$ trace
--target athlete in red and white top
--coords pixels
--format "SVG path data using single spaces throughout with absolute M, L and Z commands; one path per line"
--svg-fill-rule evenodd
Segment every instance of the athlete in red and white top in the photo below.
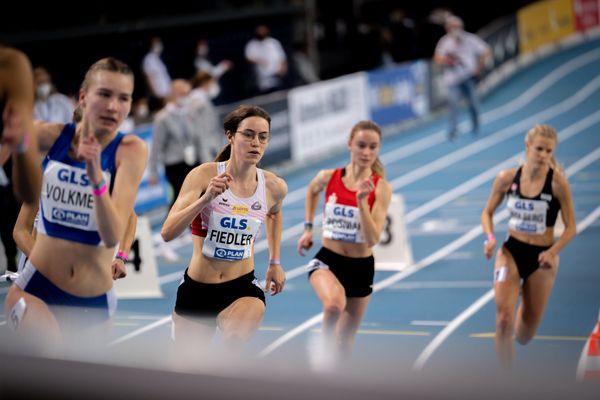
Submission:
M 260 326 L 265 309 L 265 296 L 254 275 L 254 244 L 261 225 L 265 223 L 270 259 L 266 275 L 266 291 L 270 290 L 273 296 L 284 289 L 285 274 L 280 262 L 280 244 L 282 221 L 281 206 L 287 191 L 286 182 L 274 174 L 256 167 L 267 147 L 270 136 L 270 115 L 260 107 L 242 105 L 227 115 L 224 121 L 224 129 L 229 143 L 217 157 L 218 162 L 205 163 L 193 169 L 186 178 L 178 197 L 169 213 L 161 232 L 166 241 L 176 238 L 192 224 L 193 255 L 179 287 L 173 316 L 174 338 L 186 355 L 195 349 L 202 350 L 213 335 L 216 327 L 220 329 L 228 346 L 244 344 Z M 186 346 L 199 343 L 203 346 Z
M 305 206 L 305 230 L 298 242 L 297 249 L 301 255 L 313 245 L 312 225 L 321 191 L 325 190 L 322 247 L 308 265 L 310 282 L 323 306 L 323 348 L 318 348 L 317 352 L 331 351 L 332 359 L 336 359 L 337 351 L 342 356 L 349 356 L 354 346 L 354 338 L 366 310 L 372 289 L 375 265 L 372 248 L 378 243 L 383 229 L 392 192 L 390 184 L 385 180 L 383 167 L 378 158 L 381 144 L 381 131 L 378 125 L 370 121 L 361 121 L 352 128 L 348 143 L 351 159 L 349 164 L 342 168 L 331 170 L 321 170 L 309 185 Z

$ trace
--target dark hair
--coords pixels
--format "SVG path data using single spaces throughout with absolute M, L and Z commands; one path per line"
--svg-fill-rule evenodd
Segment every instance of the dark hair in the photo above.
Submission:
M 214 76 L 209 73 L 205 71 L 199 71 L 192 77 L 190 81 L 192 86 L 194 89 L 200 87 L 206 83 L 212 80 L 215 80 Z
M 130 76 L 133 82 L 134 80 L 134 76 L 133 72 L 129 66 L 125 63 L 117 59 L 110 57 L 101 59 L 93 64 L 88 70 L 81 85 L 81 90 L 87 90 L 91 80 L 92 75 L 99 71 L 106 71 L 119 73 Z
M 242 104 L 229 113 L 225 118 L 223 125 L 225 135 L 229 132 L 233 134 L 237 131 L 239 125 L 244 119 L 255 116 L 265 119 L 270 127 L 271 118 L 267 111 L 258 106 Z M 215 158 L 215 161 L 224 161 L 229 159 L 231 154 L 231 146 L 228 142 Z
M 378 124 L 372 121 L 368 120 L 363 120 L 354 125 L 351 131 L 350 136 L 350 140 L 352 140 L 357 132 L 363 130 L 370 130 L 374 131 L 378 134 L 381 140 L 382 133 L 381 129 Z M 374 163 L 371 169 L 374 174 L 380 176 L 381 178 L 385 178 L 385 174 L 384 167 L 382 163 L 378 157 Z

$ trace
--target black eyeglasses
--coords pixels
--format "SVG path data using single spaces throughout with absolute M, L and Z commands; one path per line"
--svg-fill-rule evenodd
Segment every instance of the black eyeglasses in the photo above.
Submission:
M 253 142 L 256 136 L 258 139 L 261 144 L 265 144 L 269 142 L 270 137 L 269 133 L 265 132 L 262 132 L 258 133 L 251 130 L 245 130 L 243 131 L 236 131 L 236 133 L 240 133 L 245 140 L 245 141 L 249 142 Z

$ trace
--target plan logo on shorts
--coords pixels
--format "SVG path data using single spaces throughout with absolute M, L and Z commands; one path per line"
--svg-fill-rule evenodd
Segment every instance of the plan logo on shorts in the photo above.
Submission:
M 232 209 L 232 213 L 237 214 L 244 215 L 248 214 L 249 210 L 248 206 L 244 205 L 233 205 Z
M 236 250 L 216 247 L 214 251 L 214 258 L 218 259 L 229 260 L 239 260 L 243 259 L 244 254 L 244 250 Z

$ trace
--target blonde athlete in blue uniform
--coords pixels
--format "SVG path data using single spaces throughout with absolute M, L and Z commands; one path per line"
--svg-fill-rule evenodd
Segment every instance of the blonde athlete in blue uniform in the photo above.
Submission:
M 116 308 L 116 297 L 113 287 L 113 275 L 110 265 L 133 209 L 135 199 L 147 158 L 147 150 L 143 141 L 134 135 L 125 135 L 116 131 L 130 111 L 134 80 L 133 74 L 128 65 L 108 57 L 93 64 L 87 72 L 79 93 L 79 104 L 82 114 L 81 122 L 64 124 L 42 123 L 35 126 L 34 131 L 38 138 L 40 150 L 46 154 L 42 165 L 43 180 L 37 236 L 25 267 L 7 294 L 5 309 L 11 325 L 21 337 L 32 335 L 50 348 L 62 344 L 64 337 L 70 334 L 70 339 L 91 341 L 95 334 L 104 332 Z M 89 334 L 82 334 L 81 330 L 90 328 Z
M 493 185 L 492 192 L 481 215 L 481 222 L 487 239 L 484 245 L 484 255 L 491 259 L 496 242 L 493 232 L 493 213 L 506 196 L 510 217 L 508 223 L 508 237 L 497 251 L 494 272 L 494 281 L 496 308 L 496 349 L 500 363 L 506 367 L 511 365 L 514 354 L 512 339 L 513 335 L 520 344 L 527 344 L 534 336 L 539 325 L 553 286 L 559 264 L 559 253 L 576 234 L 576 227 L 571 190 L 566 178 L 559 169 L 554 156 L 558 136 L 554 129 L 547 125 L 535 125 L 525 137 L 526 161 L 521 167 L 500 171 Z M 554 241 L 554 226 L 560 209 L 565 228 L 559 239 Z M 516 314 L 515 310 L 520 291 L 522 299 Z

